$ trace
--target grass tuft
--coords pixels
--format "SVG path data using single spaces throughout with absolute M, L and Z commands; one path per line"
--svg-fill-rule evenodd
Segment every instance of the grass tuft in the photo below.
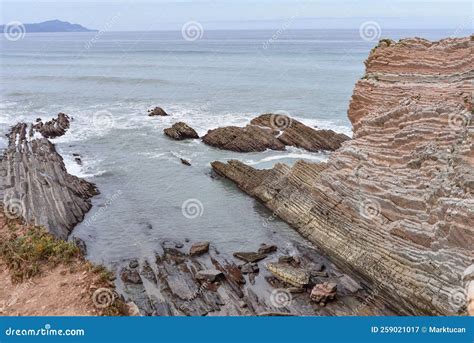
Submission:
M 73 243 L 67 242 L 56 238 L 51 235 L 44 229 L 40 227 L 33 227 L 24 235 L 18 236 L 14 233 L 5 241 L 0 243 L 0 256 L 3 258 L 12 274 L 12 282 L 18 283 L 39 274 L 44 266 L 55 266 L 61 263 L 67 264 L 72 262 L 81 256 L 80 251 Z

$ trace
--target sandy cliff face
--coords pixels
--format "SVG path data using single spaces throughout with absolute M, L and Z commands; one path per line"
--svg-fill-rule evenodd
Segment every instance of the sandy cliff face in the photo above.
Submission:
M 474 201 L 472 194 L 474 183 L 474 158 L 473 141 L 474 127 L 472 122 L 474 79 L 471 37 L 430 42 L 422 39 L 407 39 L 396 42 L 383 40 L 366 61 L 366 74 L 356 85 L 348 113 L 354 132 L 354 139 L 343 144 L 324 165 L 300 161 L 291 168 L 280 164 L 269 170 L 257 170 L 236 161 L 212 163 L 213 168 L 238 184 L 241 189 L 258 199 L 310 240 L 319 245 L 335 262 L 365 279 L 401 313 L 412 314 L 466 314 L 466 284 L 472 279 L 468 267 L 473 263 L 474 229 Z

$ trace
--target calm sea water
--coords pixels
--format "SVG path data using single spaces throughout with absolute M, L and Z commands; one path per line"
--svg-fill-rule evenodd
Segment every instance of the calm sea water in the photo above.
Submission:
M 196 140 L 179 142 L 168 140 L 161 131 L 176 121 L 186 121 L 202 135 L 209 129 L 225 125 L 243 125 L 258 114 L 279 111 L 289 114 L 309 125 L 332 129 L 351 135 L 351 129 L 346 112 L 354 84 L 364 73 L 363 62 L 376 42 L 362 40 L 357 31 L 285 31 L 272 39 L 276 31 L 206 31 L 202 40 L 186 41 L 179 32 L 137 32 L 28 34 L 19 41 L 8 41 L 1 37 L 0 131 L 6 133 L 9 126 L 20 120 L 47 119 L 62 111 L 75 118 L 71 129 L 65 136 L 54 140 L 63 156 L 69 171 L 97 184 L 102 194 L 93 199 L 94 207 L 73 233 L 88 243 L 89 257 L 96 262 L 111 263 L 127 258 L 143 256 L 154 250 L 160 240 L 211 240 L 224 254 L 240 249 L 255 249 L 259 244 L 299 238 L 286 224 L 273 218 L 269 212 L 226 180 L 212 178 L 209 162 L 216 160 L 238 159 L 259 168 L 269 168 L 276 162 L 292 163 L 301 158 L 322 162 L 328 156 L 294 149 L 288 151 L 241 154 L 213 149 Z M 452 32 L 432 31 L 386 31 L 382 36 L 396 39 L 414 35 L 432 39 L 449 36 Z M 148 118 L 147 109 L 160 105 L 173 116 L 164 118 Z M 82 154 L 83 165 L 79 166 L 74 161 L 72 153 Z M 180 163 L 180 157 L 190 160 L 192 167 Z M 7 143 L 2 134 L 0 149 Z

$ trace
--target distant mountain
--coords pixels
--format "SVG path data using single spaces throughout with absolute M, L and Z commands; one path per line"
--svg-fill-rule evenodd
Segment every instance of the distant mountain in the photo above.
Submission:
M 57 20 L 50 20 L 45 22 L 29 24 L 24 24 L 25 29 L 27 33 L 36 32 L 85 32 L 98 31 L 96 30 L 92 30 L 84 27 L 78 24 L 72 24 L 68 22 Z M 0 25 L 0 32 L 4 32 L 4 30 L 6 25 Z

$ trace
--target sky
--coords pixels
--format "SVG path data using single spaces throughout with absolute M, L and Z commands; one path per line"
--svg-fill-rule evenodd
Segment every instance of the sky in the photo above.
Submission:
M 434 29 L 467 30 L 472 32 L 473 14 L 473 2 L 469 0 L 342 0 L 178 0 L 95 0 L 63 0 L 59 1 L 35 0 L 0 0 L 1 24 L 17 21 L 24 23 L 32 23 L 55 19 L 77 23 L 90 28 L 100 30 L 106 28 L 111 31 L 180 30 L 186 22 L 197 21 L 207 29 L 277 29 L 283 26 L 287 26 L 293 29 L 355 29 L 367 21 L 374 21 L 384 28 Z

